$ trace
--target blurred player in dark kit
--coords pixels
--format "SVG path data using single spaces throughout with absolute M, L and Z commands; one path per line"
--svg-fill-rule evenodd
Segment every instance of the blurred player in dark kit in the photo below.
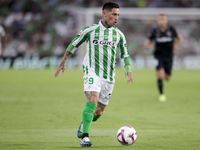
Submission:
M 157 75 L 157 84 L 159 91 L 160 95 L 159 97 L 159 101 L 164 102 L 167 100 L 166 96 L 164 95 L 163 88 L 163 80 L 169 81 L 170 77 L 171 77 L 173 61 L 173 54 L 177 49 L 181 43 L 182 41 L 182 37 L 181 35 L 177 33 L 176 29 L 168 24 L 168 17 L 164 14 L 159 14 L 157 18 L 157 22 L 158 26 L 152 29 L 148 34 L 148 38 L 145 42 L 145 44 L 144 44 L 146 48 L 152 50 L 155 46 L 154 56 L 157 61 L 157 67 L 156 65 Z

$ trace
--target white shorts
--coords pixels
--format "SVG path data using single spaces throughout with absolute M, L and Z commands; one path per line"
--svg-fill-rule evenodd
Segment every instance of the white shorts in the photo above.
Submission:
M 95 75 L 88 75 L 90 74 L 83 76 L 84 80 L 84 91 L 94 91 L 99 93 L 99 102 L 105 105 L 109 105 L 108 104 L 111 97 L 112 92 L 114 87 L 114 83 L 110 82 Z

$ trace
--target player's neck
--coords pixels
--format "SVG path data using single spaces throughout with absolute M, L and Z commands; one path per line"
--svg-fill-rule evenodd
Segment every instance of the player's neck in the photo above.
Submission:
M 112 27 L 108 25 L 107 21 L 105 21 L 102 17 L 101 22 L 102 23 L 104 27 L 108 28 Z
M 163 32 L 167 30 L 168 26 L 166 25 L 164 26 L 159 26 L 160 31 L 162 31 Z

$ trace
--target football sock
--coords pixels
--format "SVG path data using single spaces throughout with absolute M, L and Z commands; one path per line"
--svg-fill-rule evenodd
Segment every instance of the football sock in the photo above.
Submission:
M 89 134 L 89 130 L 93 119 L 94 111 L 96 110 L 97 106 L 95 103 L 91 102 L 87 102 L 82 114 L 82 118 L 83 126 L 83 135 L 85 135 L 84 133 L 85 133 Z
M 158 82 L 158 87 L 160 94 L 163 94 L 163 81 L 160 79 L 158 79 L 157 84 Z
M 96 116 L 94 113 L 93 117 L 93 121 L 97 121 L 102 115 L 102 113 L 100 116 Z
M 85 137 L 89 137 L 89 133 L 83 133 L 82 135 L 82 139 Z

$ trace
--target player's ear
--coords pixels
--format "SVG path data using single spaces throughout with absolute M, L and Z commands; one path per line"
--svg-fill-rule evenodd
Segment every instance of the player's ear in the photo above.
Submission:
M 104 17 L 105 17 L 107 13 L 106 9 L 105 11 L 104 9 L 102 13 Z

